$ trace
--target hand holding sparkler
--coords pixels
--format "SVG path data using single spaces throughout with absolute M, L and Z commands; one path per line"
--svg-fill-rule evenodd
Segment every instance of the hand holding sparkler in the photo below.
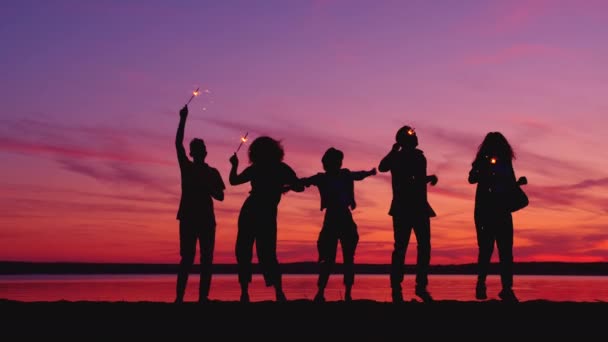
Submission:
M 188 113 L 188 106 L 186 105 L 180 110 L 179 114 L 180 116 L 180 118 L 185 119 L 187 117 Z
M 230 158 L 229 160 L 233 168 L 239 167 L 238 166 L 239 160 L 235 152 Z

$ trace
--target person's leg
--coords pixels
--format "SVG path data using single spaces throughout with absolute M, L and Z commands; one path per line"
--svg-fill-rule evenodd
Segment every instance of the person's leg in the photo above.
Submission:
M 407 218 L 400 216 L 393 216 L 394 244 L 394 249 L 392 253 L 390 280 L 392 291 L 393 302 L 403 302 L 401 284 L 404 277 L 404 263 L 412 227 L 411 223 Z
M 195 232 L 196 226 L 190 222 L 181 220 L 179 225 L 180 255 L 181 259 L 179 264 L 176 285 L 176 297 L 175 302 L 179 303 L 183 302 L 189 273 L 193 265 L 196 251 L 196 245 L 197 235 Z
M 241 289 L 241 302 L 249 302 L 248 286 L 252 279 L 252 268 L 253 246 L 255 238 L 255 221 L 253 216 L 247 212 L 245 205 L 239 216 L 237 236 L 235 250 L 238 268 L 238 278 Z
M 427 289 L 428 281 L 428 271 L 430 263 L 431 252 L 430 231 L 430 218 L 427 216 L 423 217 L 417 218 L 413 227 L 417 242 L 417 252 L 416 275 L 416 288 L 415 293 L 426 302 L 432 301 L 433 300 Z
M 286 298 L 282 288 L 282 277 L 276 252 L 277 244 L 277 213 L 275 209 L 262 214 L 265 216 L 259 220 L 263 223 L 258 228 L 256 244 L 256 249 L 258 258 L 265 280 L 266 286 L 274 286 L 277 301 L 286 301 Z
M 199 302 L 206 302 L 208 299 L 211 283 L 215 240 L 215 225 L 208 227 L 203 227 L 200 233 L 199 240 L 200 262 L 200 272 L 199 295 Z
M 494 247 L 494 229 L 490 220 L 476 216 L 475 219 L 477 241 L 478 249 L 477 272 L 476 297 L 477 299 L 482 300 L 487 299 L 486 280 L 491 259 Z
M 335 231 L 336 227 L 332 227 L 330 222 L 327 221 L 327 216 L 317 241 L 317 246 L 319 261 L 319 274 L 317 283 L 318 289 L 317 293 L 315 296 L 314 301 L 321 302 L 325 301 L 324 292 L 335 263 L 337 246 L 337 236 Z
M 340 241 L 342 249 L 344 272 L 345 301 L 352 301 L 352 286 L 353 288 L 355 274 L 354 269 L 354 259 L 356 247 L 359 240 L 359 236 L 357 231 L 357 227 L 351 217 L 345 223 Z
M 518 301 L 512 289 L 513 281 L 513 225 L 512 216 L 510 213 L 506 213 L 497 223 L 496 238 L 496 244 L 498 249 L 502 289 L 500 296 L 503 300 L 510 301 Z

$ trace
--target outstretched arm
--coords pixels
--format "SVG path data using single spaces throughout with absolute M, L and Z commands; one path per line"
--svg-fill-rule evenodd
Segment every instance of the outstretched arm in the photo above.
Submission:
M 303 182 L 303 180 L 298 178 L 294 172 L 293 177 L 291 177 L 290 183 L 288 186 L 288 190 L 290 190 L 296 192 L 303 192 L 305 189 L 305 185 Z
M 180 111 L 180 119 L 176 135 L 175 143 L 178 159 L 181 165 L 181 163 L 188 160 L 185 149 L 183 145 L 185 126 L 186 121 L 188 113 L 188 107 L 184 106 Z
M 288 165 L 283 163 L 284 170 L 283 171 L 284 173 L 282 177 L 284 182 L 283 187 L 283 193 L 290 191 L 299 192 L 303 192 L 305 189 L 304 184 L 301 179 L 298 178 L 294 170 Z
M 250 180 L 245 171 L 243 173 L 239 174 L 237 172 L 239 160 L 235 152 L 232 157 L 229 160 L 231 164 L 231 168 L 229 176 L 229 182 L 232 186 L 237 185 L 245 183 Z
M 307 188 L 313 185 L 317 185 L 317 175 L 315 175 L 310 177 L 300 178 L 292 184 L 285 186 L 283 193 L 290 191 L 301 192 L 302 192 Z
M 351 172 L 351 173 L 353 180 L 358 181 L 362 180 L 370 176 L 377 175 L 376 168 L 371 169 L 373 170 L 365 171 L 357 171 Z

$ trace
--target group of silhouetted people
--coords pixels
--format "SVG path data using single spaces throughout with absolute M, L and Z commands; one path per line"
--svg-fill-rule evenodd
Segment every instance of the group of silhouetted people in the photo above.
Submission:
M 359 236 L 351 211 L 356 208 L 353 183 L 377 174 L 376 169 L 353 171 L 343 167 L 343 151 L 329 147 L 321 159 L 324 171 L 306 178 L 299 178 L 291 167 L 283 162 L 284 151 L 279 141 L 267 136 L 255 138 L 248 149 L 249 165 L 239 173 L 239 160 L 235 152 L 229 160 L 231 164 L 229 183 L 234 186 L 250 182 L 251 190 L 240 211 L 235 251 L 238 267 L 238 279 L 241 289 L 240 302 L 250 302 L 248 288 L 252 278 L 253 243 L 266 285 L 274 287 L 277 301 L 287 301 L 282 285 L 282 275 L 277 257 L 277 211 L 282 195 L 289 191 L 302 192 L 310 186 L 316 186 L 320 194 L 320 209 L 326 212 L 317 241 L 319 272 L 315 302 L 325 302 L 324 292 L 336 261 L 338 241 L 342 248 L 345 301 L 352 301 L 352 287 L 354 283 L 354 258 Z M 431 250 L 430 218 L 436 216 L 427 199 L 427 184 L 435 185 L 439 181 L 436 175 L 427 175 L 427 162 L 423 152 L 418 147 L 418 139 L 414 128 L 405 125 L 398 130 L 391 150 L 379 163 L 378 172 L 391 172 L 393 195 L 389 213 L 393 220 L 394 244 L 391 261 L 390 282 L 393 303 L 403 302 L 401 283 L 404 277 L 404 262 L 412 230 L 417 237 L 417 253 L 415 294 L 425 302 L 434 300 L 427 289 Z M 480 146 L 469 174 L 469 183 L 477 185 L 474 216 L 478 243 L 478 276 L 476 288 L 476 299 L 487 299 L 485 282 L 495 242 L 498 247 L 502 288 L 498 296 L 505 301 L 518 302 L 513 290 L 513 223 L 511 213 L 522 207 L 512 208 L 511 201 L 513 189 L 527 183 L 525 176 L 516 181 L 512 164 L 515 154 L 505 138 L 499 131 L 487 134 Z M 182 193 L 178 212 L 181 261 L 177 278 L 175 303 L 183 302 L 188 276 L 194 263 L 197 241 L 200 249 L 200 272 L 199 303 L 208 301 L 211 280 L 216 224 L 212 199 L 223 201 L 225 185 L 219 172 L 204 162 L 207 154 L 205 142 L 197 137 L 190 142 L 190 154 L 192 161 L 187 157 L 183 143 L 185 124 L 189 110 L 185 105 L 180 112 L 180 120 L 176 136 L 176 146 L 181 175 Z

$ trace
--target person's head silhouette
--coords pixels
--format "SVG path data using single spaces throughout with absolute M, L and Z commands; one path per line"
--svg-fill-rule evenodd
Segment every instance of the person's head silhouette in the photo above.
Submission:
M 329 173 L 335 173 L 341 169 L 344 156 L 343 152 L 332 147 L 331 146 L 324 154 L 322 158 L 322 162 L 324 170 Z
M 489 132 L 485 137 L 478 149 L 477 158 L 490 158 L 511 159 L 509 160 L 515 159 L 515 155 L 513 150 L 509 143 L 503 134 L 499 132 Z
M 202 162 L 206 159 L 207 153 L 206 146 L 203 140 L 199 138 L 195 138 L 191 140 L 190 145 L 190 155 L 196 163 L 197 162 Z
M 262 136 L 255 139 L 250 146 L 248 154 L 249 158 L 251 164 L 267 164 L 278 163 L 282 161 L 284 156 L 284 151 L 282 146 L 280 142 L 270 137 L 266 136 Z
M 402 126 L 397 132 L 395 137 L 396 141 L 402 148 L 407 149 L 415 149 L 418 145 L 418 141 L 415 130 L 409 126 Z

